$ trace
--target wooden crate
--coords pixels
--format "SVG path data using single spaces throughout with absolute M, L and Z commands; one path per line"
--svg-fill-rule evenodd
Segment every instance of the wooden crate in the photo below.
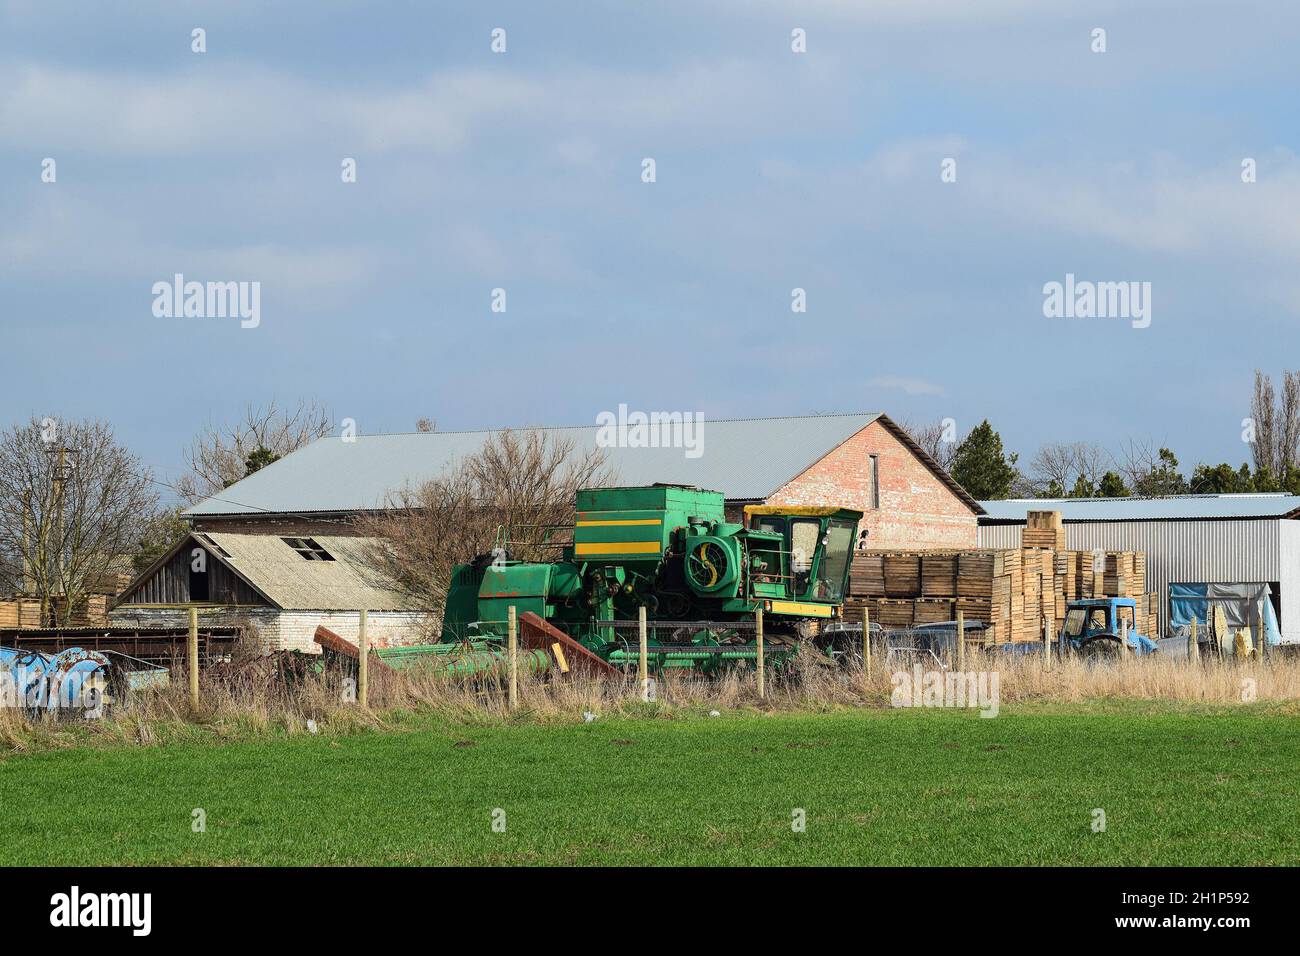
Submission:
M 958 554 L 936 553 L 921 555 L 921 595 L 928 597 L 953 597 L 957 595 L 957 576 Z
M 853 597 L 885 597 L 884 566 L 883 554 L 859 552 L 853 558 L 850 570 L 849 595 Z
M 968 597 L 957 597 L 955 604 L 954 612 L 960 611 L 965 619 L 987 623 L 992 622 L 993 608 L 991 599 Z
M 886 599 L 878 600 L 875 617 L 883 627 L 910 627 L 914 622 L 914 600 Z
M 950 621 L 955 619 L 954 609 L 955 601 L 951 599 L 937 598 L 919 598 L 914 601 L 913 620 L 915 624 L 937 623 Z
M 874 624 L 878 620 L 877 616 L 876 599 L 868 599 L 849 597 L 844 603 L 842 610 L 842 618 L 846 623 L 861 624 L 864 610 L 869 611 L 871 620 Z
M 913 553 L 886 553 L 883 561 L 885 592 L 888 597 L 914 598 L 920 594 L 921 578 L 920 555 Z

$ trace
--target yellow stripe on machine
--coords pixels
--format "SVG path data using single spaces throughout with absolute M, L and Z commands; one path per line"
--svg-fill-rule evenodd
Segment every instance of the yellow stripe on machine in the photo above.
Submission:
M 798 615 L 814 617 L 832 617 L 832 607 L 828 605 L 816 604 L 803 602 L 781 601 L 773 600 L 771 604 L 770 613 Z
M 662 525 L 662 519 L 654 518 L 652 519 L 631 519 L 609 520 L 577 520 L 576 527 L 599 527 L 622 526 L 637 526 Z
M 579 543 L 575 545 L 575 556 L 588 556 L 626 554 L 660 554 L 662 546 L 659 540 L 640 542 L 597 542 Z

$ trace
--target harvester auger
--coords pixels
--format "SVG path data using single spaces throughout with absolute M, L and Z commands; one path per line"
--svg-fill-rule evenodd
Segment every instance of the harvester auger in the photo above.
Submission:
M 564 545 L 561 559 L 553 562 L 512 561 L 506 548 L 453 568 L 444 617 L 443 643 L 484 642 L 497 653 L 506 637 L 509 606 L 528 619 L 535 639 L 543 648 L 552 646 L 536 636 L 540 625 L 573 641 L 587 654 L 616 670 L 635 669 L 639 659 L 638 614 L 644 606 L 649 623 L 648 662 L 652 672 L 671 670 L 710 674 L 756 662 L 755 611 L 764 610 L 765 661 L 776 670 L 786 666 L 815 623 L 837 619 L 846 593 L 850 561 L 862 512 L 832 507 L 746 506 L 747 526 L 726 521 L 722 494 L 686 486 L 665 484 L 640 487 L 587 489 L 578 491 L 572 543 Z

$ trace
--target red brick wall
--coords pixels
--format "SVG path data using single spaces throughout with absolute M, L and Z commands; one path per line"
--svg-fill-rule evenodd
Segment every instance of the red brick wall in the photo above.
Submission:
M 977 518 L 968 506 L 879 422 L 873 422 L 767 499 L 769 504 L 802 505 L 835 505 L 864 511 L 861 527 L 870 531 L 865 547 L 872 549 L 919 549 L 974 548 L 977 543 Z M 879 456 L 880 509 L 872 509 L 870 455 Z

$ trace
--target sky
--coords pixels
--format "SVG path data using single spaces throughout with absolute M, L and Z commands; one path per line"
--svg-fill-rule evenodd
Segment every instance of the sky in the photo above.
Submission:
M 1049 441 L 1170 444 L 1184 463 L 1240 461 L 1254 371 L 1292 368 L 1300 309 L 1299 5 L 1268 2 L 1009 0 L 724 0 L 685 2 L 54 2 L 0 2 L 0 216 L 1 426 L 36 417 L 101 418 L 166 481 L 180 475 L 183 449 L 205 423 L 235 419 L 246 405 L 315 399 L 363 433 L 410 431 L 425 416 L 443 430 L 589 423 L 618 406 L 732 418 L 869 410 L 916 422 L 952 418 L 961 434 L 986 417 L 1023 459 Z M 1075 281 L 1149 283 L 1150 319 L 1045 316 L 1045 285 Z M 229 316 L 160 315 L 154 283 L 185 281 L 259 283 L 257 325 Z

